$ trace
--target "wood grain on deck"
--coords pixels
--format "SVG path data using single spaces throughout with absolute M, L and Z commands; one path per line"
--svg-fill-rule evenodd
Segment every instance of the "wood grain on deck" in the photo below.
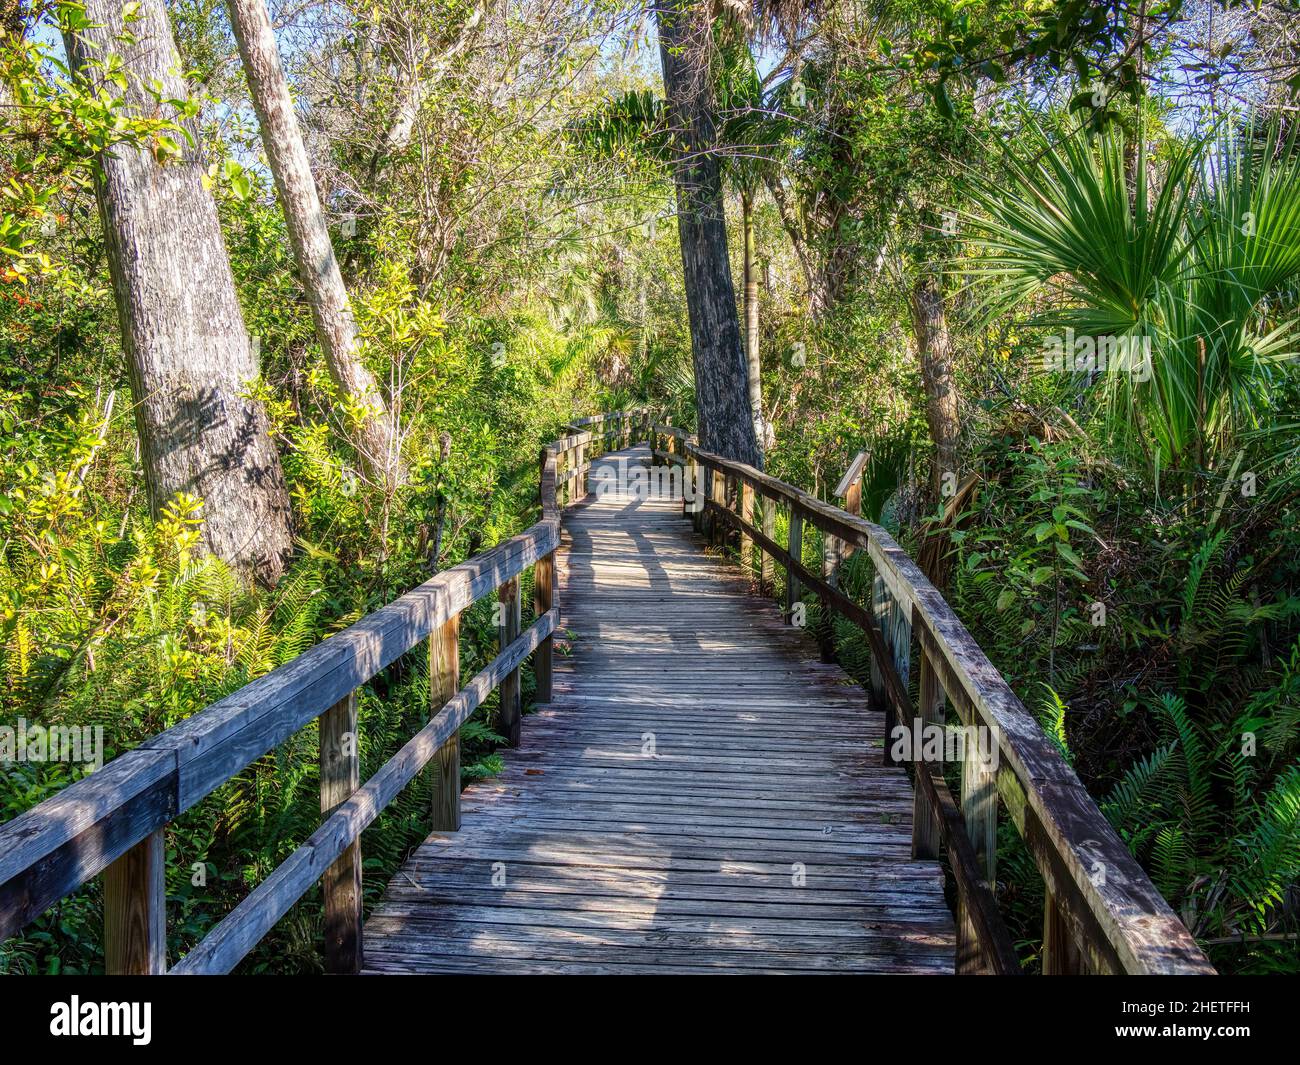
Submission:
M 566 512 L 558 572 L 559 600 L 571 648 L 556 658 L 553 701 L 524 717 L 521 747 L 503 752 L 506 771 L 463 792 L 461 830 L 434 834 L 412 854 L 365 925 L 364 968 L 373 973 L 476 972 L 537 973 L 839 972 L 946 973 L 953 971 L 953 927 L 938 863 L 910 859 L 912 795 L 905 773 L 882 763 L 883 719 L 867 710 L 867 695 L 837 666 L 820 663 L 813 639 L 782 621 L 777 605 L 752 593 L 745 575 L 706 551 L 676 500 L 600 495 Z M 645 462 L 646 450 L 621 453 L 626 461 Z

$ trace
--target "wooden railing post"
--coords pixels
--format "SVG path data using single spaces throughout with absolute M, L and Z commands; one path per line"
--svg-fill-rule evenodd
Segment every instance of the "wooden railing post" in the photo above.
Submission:
M 355 838 L 339 857 L 326 870 L 321 880 L 324 905 L 324 958 L 326 971 L 335 974 L 354 974 L 360 971 L 362 960 L 362 930 L 363 904 L 360 842 Z M 320 798 L 322 815 L 327 816 L 360 786 L 360 774 L 355 693 L 351 693 L 320 716 L 319 723 Z
M 739 554 L 740 564 L 747 578 L 752 581 L 754 577 L 753 566 L 753 538 L 745 528 L 741 529 L 739 544 Z M 753 522 L 754 493 L 753 488 L 747 481 L 742 481 L 739 490 L 739 507 L 740 517 L 745 527 L 751 526 Z
M 847 512 L 856 516 L 860 515 L 861 509 L 861 499 L 862 481 L 860 476 L 852 481 L 843 497 L 843 509 Z M 846 558 L 850 556 L 854 549 L 852 545 L 845 543 L 842 557 Z
M 1041 963 L 1042 975 L 1077 975 L 1087 972 L 1081 952 L 1073 941 L 1068 924 L 1049 885 L 1045 890 L 1044 921 Z
M 570 483 L 571 491 L 576 492 L 576 498 L 579 502 L 587 496 L 586 450 L 587 444 L 579 443 L 575 450 L 575 468 L 579 471 L 577 476 Z M 593 436 L 593 445 L 596 440 Z
M 933 808 L 925 790 L 917 785 L 913 790 L 914 798 L 912 855 L 918 859 L 938 859 L 940 845 L 940 828 L 937 811 Z M 919 731 L 932 724 L 943 727 L 945 723 L 945 694 L 936 671 L 923 650 L 920 665 L 919 692 L 916 710 L 919 721 Z M 919 751 L 913 751 L 915 773 L 928 771 Z M 891 732 L 885 736 L 886 751 L 892 746 L 894 738 Z M 902 727 L 913 728 L 916 722 L 900 723 Z
M 709 484 L 709 499 L 718 506 L 725 506 L 725 483 L 724 476 L 720 470 L 711 468 L 705 473 Z M 723 522 L 714 511 L 709 511 L 707 519 L 707 524 L 710 542 L 716 547 L 721 543 L 725 534 Z
M 826 663 L 835 661 L 834 617 L 829 600 L 822 599 L 820 606 L 817 636 L 821 660 Z M 832 588 L 838 588 L 840 551 L 838 538 L 828 533 L 822 533 L 822 570 L 826 583 Z
M 787 542 L 787 551 L 792 560 L 797 563 L 802 563 L 802 517 L 792 506 L 790 509 Z M 786 576 L 785 614 L 787 622 L 793 623 L 795 607 L 800 598 L 800 589 L 798 577 L 792 565 L 786 565 Z
M 984 878 L 992 891 L 996 883 L 996 847 L 997 801 L 995 772 L 990 762 L 981 757 L 973 721 L 968 721 L 961 781 L 961 810 L 971 844 L 983 867 Z M 957 974 L 974 974 L 990 972 L 977 932 L 966 905 L 959 900 L 957 927 Z
M 447 702 L 456 695 L 460 687 L 459 626 L 460 617 L 457 613 L 429 636 L 430 714 L 435 716 Z M 433 763 L 432 786 L 432 827 L 434 831 L 457 831 L 460 827 L 460 744 L 458 731 L 441 746 Z
M 521 698 L 519 669 L 515 668 L 503 680 L 500 687 L 500 732 L 510 747 L 518 747 L 521 736 Z M 512 578 L 501 586 L 499 593 L 500 624 L 498 628 L 499 650 L 502 651 L 519 636 L 521 621 L 521 590 L 518 578 Z
M 706 495 L 702 467 L 698 460 L 693 457 L 688 461 L 689 481 L 691 488 L 690 500 L 687 506 L 696 532 L 701 534 L 704 530 L 704 499 Z
M 534 615 L 539 618 L 554 607 L 554 579 L 555 557 L 552 551 L 539 559 L 535 565 L 534 574 Z M 539 645 L 534 654 L 533 661 L 537 703 L 549 703 L 552 698 L 553 656 L 553 638 L 548 636 Z
M 733 514 L 738 514 L 739 504 L 737 493 L 737 483 L 734 476 L 727 473 L 722 473 L 722 506 Z M 729 546 L 733 540 L 733 527 L 730 522 L 723 521 L 720 527 L 720 537 L 722 546 Z
M 762 550 L 760 556 L 760 587 L 764 595 L 772 595 L 774 584 L 774 557 L 767 550 Z M 765 496 L 760 496 L 760 504 L 762 508 L 762 533 L 770 541 L 774 541 L 775 535 L 775 516 L 776 504 L 774 500 Z
M 166 919 L 165 915 L 164 830 L 158 828 L 107 866 L 103 873 L 105 970 L 110 975 L 152 975 L 165 973 L 166 967 Z

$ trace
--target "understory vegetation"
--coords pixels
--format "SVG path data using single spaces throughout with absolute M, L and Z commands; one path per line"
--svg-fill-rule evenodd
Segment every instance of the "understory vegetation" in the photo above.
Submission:
M 1065 4 L 919 1 L 839 5 L 678 3 L 709 16 L 709 76 L 736 317 L 762 397 L 751 427 L 768 472 L 828 500 L 856 453 L 867 453 L 861 508 L 917 557 L 1221 972 L 1300 971 L 1300 153 L 1295 115 L 1300 18 L 1287 3 Z M 692 431 L 707 413 L 697 389 L 673 168 L 681 137 L 665 104 L 654 13 L 614 2 L 270 4 L 318 195 L 356 324 L 356 358 L 373 377 L 398 431 L 401 478 L 379 471 L 360 441 L 375 408 L 346 389 L 322 344 L 223 3 L 151 0 L 169 18 L 189 100 L 155 92 L 151 111 L 124 105 L 132 71 L 110 52 L 75 71 L 63 44 L 90 23 L 76 0 L 19 0 L 0 36 L 0 724 L 102 726 L 105 760 L 132 749 L 421 583 L 536 521 L 538 449 L 584 415 L 645 405 Z M 200 159 L 256 367 L 239 396 L 262 412 L 288 495 L 292 549 L 273 583 L 208 549 L 205 501 L 189 491 L 159 494 L 106 231 L 101 153 L 144 151 L 165 168 Z M 309 726 L 182 816 L 167 831 L 168 958 L 183 954 L 320 824 L 316 726 Z M 102 971 L 101 886 L 94 880 L 0 947 L 0 973 Z M 363 780 L 430 717 L 428 661 L 413 651 L 358 691 Z M 422 775 L 361 838 L 369 901 L 428 830 L 429 780 Z M 1041 951 L 1043 882 L 1004 817 L 996 894 L 1029 969 Z M 248 972 L 318 972 L 322 931 L 319 891 L 300 902 L 243 964 Z M 0 822 L 14 818 L 91 770 L 71 763 L 8 760 L 0 764 Z M 466 781 L 500 770 L 495 695 L 461 732 Z M 462 676 L 472 676 L 497 654 L 489 603 L 461 619 Z M 846 669 L 869 676 L 866 641 L 842 620 L 835 641 Z M 843 588 L 870 603 L 872 570 L 864 551 L 845 564 Z

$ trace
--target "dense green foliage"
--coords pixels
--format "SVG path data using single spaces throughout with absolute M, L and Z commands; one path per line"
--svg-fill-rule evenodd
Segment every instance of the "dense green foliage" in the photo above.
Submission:
M 758 14 L 717 16 L 715 86 L 734 274 L 741 277 L 742 201 L 753 209 L 768 470 L 826 499 L 857 450 L 869 453 L 862 509 L 945 578 L 950 601 L 1222 970 L 1294 973 L 1300 959 L 1300 561 L 1297 285 L 1300 273 L 1300 154 L 1291 112 L 1293 18 L 1266 4 L 1257 34 L 1225 3 L 1217 31 L 1181 4 L 908 3 L 758 6 Z M 122 113 L 111 93 L 91 95 L 65 69 L 57 37 L 84 17 L 76 3 L 30 3 L 0 42 L 0 721 L 103 726 L 106 759 L 129 749 L 535 518 L 537 449 L 576 416 L 648 401 L 678 425 L 694 424 L 694 390 L 665 130 L 648 21 L 620 4 L 523 3 L 487 13 L 463 0 L 279 8 L 283 49 L 369 365 L 398 413 L 411 478 L 396 490 L 367 480 L 349 441 L 350 412 L 324 368 L 220 3 L 178 0 L 168 5 L 193 94 L 194 139 L 176 123 Z M 276 588 L 248 587 L 196 548 L 199 501 L 178 496 L 151 518 L 93 182 L 96 153 L 116 143 L 148 146 L 162 157 L 201 150 L 261 373 L 247 388 L 265 404 L 292 496 L 298 553 Z M 315 732 L 309 727 L 179 819 L 167 832 L 170 957 L 188 948 L 319 824 Z M 912 297 L 927 279 L 943 290 L 959 413 L 959 490 L 935 492 L 935 450 Z M 0 972 L 82 972 L 102 967 L 98 885 L 92 883 L 0 948 Z M 429 715 L 427 664 L 413 652 L 360 690 L 362 777 L 374 772 Z M 1030 966 L 1040 949 L 1043 885 L 1011 826 L 1002 824 L 998 896 Z M 416 782 L 363 837 L 369 899 L 427 828 L 428 781 Z M 308 896 L 245 963 L 250 971 L 313 971 L 320 965 L 320 897 Z M 62 762 L 0 765 L 0 820 L 24 811 L 86 771 Z M 462 730 L 468 778 L 499 767 L 492 701 Z M 496 652 L 486 604 L 462 624 L 462 672 L 473 673 Z M 865 677 L 866 643 L 847 623 L 837 629 L 840 660 Z M 1137 340 L 1138 364 L 1097 364 L 1097 338 Z M 1089 339 L 1092 362 L 1044 364 L 1062 336 Z M 851 594 L 870 599 L 870 563 L 856 555 L 842 577 Z M 393 117 L 413 98 L 416 116 L 404 135 Z

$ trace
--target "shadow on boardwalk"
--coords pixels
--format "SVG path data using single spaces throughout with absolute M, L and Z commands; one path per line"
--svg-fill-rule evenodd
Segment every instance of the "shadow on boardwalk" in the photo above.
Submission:
M 365 927 L 365 968 L 371 972 L 952 972 L 954 935 L 938 864 L 910 858 L 912 796 L 903 771 L 882 765 L 883 720 L 867 711 L 867 697 L 838 666 L 820 663 L 813 640 L 784 624 L 774 603 L 753 595 L 739 570 L 706 553 L 675 500 L 601 496 L 566 512 L 559 597 L 571 652 L 557 659 L 553 701 L 525 718 L 520 749 L 504 752 L 506 771 L 463 792 L 462 830 L 431 835 L 396 876 Z M 641 447 L 620 454 L 632 462 L 645 461 Z

